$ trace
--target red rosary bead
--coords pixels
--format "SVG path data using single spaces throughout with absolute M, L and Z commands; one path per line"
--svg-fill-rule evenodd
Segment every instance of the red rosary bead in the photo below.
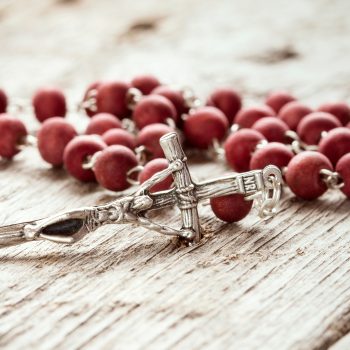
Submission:
M 111 129 L 120 128 L 122 128 L 122 124 L 120 120 L 118 118 L 111 114 L 107 113 L 98 113 L 92 117 L 89 123 L 85 132 L 85 134 L 93 134 L 102 135 L 107 131 Z
M 297 128 L 297 132 L 301 140 L 310 145 L 317 145 L 321 138 L 322 133 L 341 126 L 340 121 L 336 117 L 331 114 L 323 112 L 313 112 L 302 119 L 299 124 Z
M 0 89 L 0 114 L 3 113 L 5 113 L 7 108 L 8 100 L 7 96 L 4 90 Z
M 138 163 L 135 154 L 127 147 L 119 145 L 112 145 L 103 150 L 99 156 L 98 156 L 93 169 L 98 183 L 105 188 L 114 191 L 121 191 L 126 189 L 132 185 L 127 180 L 128 175 L 127 174 L 130 170 L 137 166 Z
M 289 162 L 290 162 L 294 155 L 292 151 L 284 144 L 276 142 L 273 142 L 266 145 L 254 152 L 250 161 L 250 169 L 253 170 L 258 169 L 262 169 L 268 165 L 275 165 L 281 169 L 287 166 Z
M 276 114 L 274 110 L 270 107 L 265 105 L 262 106 L 252 107 L 241 109 L 237 114 L 234 120 L 234 123 L 239 125 L 240 127 L 245 128 L 251 128 L 254 123 L 258 120 L 265 117 L 275 116 Z
M 131 80 L 131 86 L 135 88 L 136 88 L 141 91 L 143 95 L 147 95 L 151 93 L 154 89 L 161 85 L 160 81 L 154 76 L 152 75 L 140 75 Z
M 56 88 L 47 87 L 37 90 L 32 99 L 33 108 L 37 119 L 41 122 L 49 118 L 56 117 L 65 117 L 67 109 L 65 97 L 62 91 Z
M 255 151 L 257 144 L 265 139 L 263 135 L 257 131 L 250 129 L 242 129 L 230 135 L 227 139 L 224 146 L 226 158 L 228 163 L 235 171 L 240 172 L 248 171 L 251 158 L 253 152 Z
M 229 124 L 233 124 L 232 123 L 236 115 L 241 108 L 242 103 L 241 102 L 241 98 L 239 94 L 232 88 L 225 87 L 223 88 L 219 88 L 214 91 L 208 98 L 207 105 L 215 107 L 222 111 L 228 119 Z
M 327 190 L 327 186 L 322 180 L 320 170 L 325 169 L 333 171 L 333 167 L 330 161 L 324 155 L 317 152 L 305 151 L 295 156 L 290 162 L 285 176 L 287 184 L 295 195 L 303 199 L 310 200 L 318 198 Z
M 233 194 L 231 195 L 223 196 L 221 197 L 211 198 L 210 201 L 211 208 L 215 215 L 220 219 L 224 221 L 229 223 L 236 222 L 241 220 L 248 215 L 253 205 L 253 201 L 249 201 L 245 200 L 245 197 L 241 194 Z
M 283 91 L 277 91 L 269 94 L 266 99 L 265 104 L 269 106 L 277 113 L 281 110 L 282 107 L 288 103 L 296 100 L 297 99 L 287 92 Z
M 159 139 L 164 135 L 170 132 L 175 131 L 172 128 L 164 124 L 155 123 L 157 124 L 151 124 L 147 126 L 140 130 L 136 138 L 137 145 L 146 147 L 146 153 L 149 159 L 160 158 L 164 157 L 164 154 L 159 142 Z
M 301 103 L 297 101 L 293 101 L 288 103 L 284 106 L 281 109 L 278 114 L 279 118 L 283 120 L 289 127 L 292 130 L 296 130 L 301 120 L 307 115 L 313 112 L 312 111 L 309 107 L 308 107 Z
M 224 114 L 218 109 L 214 107 L 207 106 L 196 109 L 193 113 L 191 113 L 185 118 L 183 128 L 186 139 L 192 146 L 202 149 L 205 149 L 213 145 L 214 140 L 222 141 L 225 136 L 227 132 L 229 125 L 228 121 Z
M 336 166 L 336 171 L 341 177 L 343 181 L 344 185 L 341 189 L 344 194 L 349 198 L 350 198 L 350 153 L 347 153 L 347 154 L 340 158 Z
M 184 114 L 188 112 L 188 108 L 186 104 L 185 100 L 180 90 L 177 90 L 173 88 L 168 86 L 162 85 L 163 86 L 159 86 L 152 91 L 152 94 L 160 95 L 168 99 L 174 106 L 177 112 L 177 120 L 180 121 L 180 117 Z
M 156 158 L 147 163 L 143 169 L 139 174 L 138 180 L 139 178 L 140 183 L 143 183 L 149 179 L 155 174 L 159 172 L 168 168 L 169 164 L 167 160 L 163 158 Z M 151 187 L 150 192 L 155 192 L 162 191 L 170 189 L 171 186 L 173 182 L 173 178 L 170 174 L 168 177 Z
M 319 111 L 326 112 L 331 114 L 335 116 L 342 124 L 343 125 L 347 125 L 350 121 L 350 107 L 346 103 L 340 102 L 336 102 L 334 103 L 328 103 L 324 104 L 319 107 Z
M 345 127 L 340 127 L 329 131 L 327 135 L 320 141 L 319 146 L 319 151 L 323 154 L 328 157 L 328 158 L 332 163 L 335 166 L 340 158 L 347 153 L 350 153 L 350 129 Z
M 133 119 L 137 127 L 140 129 L 148 125 L 156 123 L 167 123 L 167 119 L 172 119 L 176 121 L 177 115 L 174 105 L 166 98 L 164 96 L 152 94 L 144 97 L 137 104 L 133 112 Z
M 127 83 L 119 81 L 113 81 L 111 82 L 103 82 L 99 84 L 97 89 L 96 104 L 98 113 L 109 113 L 121 118 L 127 117 L 130 113 L 127 104 L 127 93 L 130 86 Z
M 37 137 L 38 143 L 38 147 L 41 157 L 47 162 L 55 166 L 63 166 L 63 156 L 64 150 L 66 146 L 77 134 L 77 133 L 73 126 L 63 119 L 58 117 L 54 117 L 49 119 L 44 122 L 38 132 Z
M 98 97 L 97 96 L 97 92 L 98 88 L 101 84 L 101 81 L 95 81 L 88 86 L 86 90 L 83 98 L 83 102 L 85 102 L 89 100 L 89 98 L 91 98 L 92 91 L 96 91 L 95 95 L 94 93 L 94 98 Z M 86 107 L 84 109 L 86 113 L 89 117 L 91 117 L 98 113 L 97 110 L 92 110 L 91 108 L 87 107 Z
M 26 127 L 22 121 L 18 119 L 7 114 L 0 114 L 0 157 L 11 159 L 18 153 L 20 152 L 19 145 L 24 138 L 26 137 L 27 133 Z
M 136 146 L 136 140 L 134 135 L 127 131 L 122 129 L 118 129 L 117 128 L 106 131 L 103 135 L 102 138 L 103 140 L 108 146 L 113 145 L 122 145 L 129 148 L 129 149 L 134 150 Z
M 288 126 L 285 122 L 278 118 L 274 117 L 266 117 L 259 120 L 253 124 L 252 129 L 257 131 L 261 133 L 269 142 L 276 142 L 285 143 L 287 138 L 286 137 L 286 131 L 290 130 Z
M 64 151 L 64 164 L 68 172 L 74 177 L 79 180 L 85 182 L 96 181 L 94 172 L 90 169 L 84 169 L 83 165 L 88 161 L 91 156 L 107 147 L 105 143 L 101 139 L 99 136 L 91 135 L 82 135 L 76 137 L 69 142 Z

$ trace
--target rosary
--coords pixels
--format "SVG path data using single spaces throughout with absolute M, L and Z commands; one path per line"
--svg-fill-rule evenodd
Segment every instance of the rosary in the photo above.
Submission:
M 188 88 L 162 85 L 155 76 L 141 75 L 128 83 L 121 81 L 98 81 L 88 87 L 78 108 L 91 118 L 84 134 L 79 135 L 72 124 L 64 119 L 68 109 L 65 97 L 60 89 L 49 87 L 39 89 L 33 96 L 30 107 L 41 126 L 34 136 L 29 134 L 22 120 L 12 115 L 6 93 L 0 89 L 0 161 L 9 161 L 25 147 L 36 146 L 43 160 L 55 167 L 64 167 L 71 176 L 82 182 L 96 181 L 103 187 L 112 191 L 122 191 L 132 186 L 139 186 L 132 194 L 102 205 L 81 208 L 43 219 L 0 227 L 0 248 L 36 240 L 47 240 L 58 243 L 71 244 L 105 224 L 135 224 L 166 235 L 175 236 L 189 244 L 198 243 L 202 236 L 198 207 L 200 201 L 209 201 L 213 212 L 219 219 L 231 223 L 243 219 L 255 205 L 261 218 L 269 218 L 275 214 L 284 183 L 298 197 L 307 200 L 317 199 L 329 189 L 341 190 L 350 199 L 350 107 L 344 102 L 325 103 L 314 111 L 287 92 L 279 91 L 269 94 L 263 105 L 243 108 L 240 95 L 233 88 L 217 88 L 204 103 Z M 192 179 L 184 149 L 189 152 L 205 152 L 209 157 L 225 159 L 234 172 L 228 175 L 196 183 Z M 154 222 L 147 215 L 149 211 L 176 206 L 181 212 L 181 225 L 176 228 Z

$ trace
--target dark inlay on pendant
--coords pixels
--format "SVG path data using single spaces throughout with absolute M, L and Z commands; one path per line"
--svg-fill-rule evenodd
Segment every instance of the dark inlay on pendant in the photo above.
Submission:
M 84 222 L 83 219 L 67 219 L 69 220 L 62 221 L 49 225 L 44 228 L 43 227 L 42 233 L 48 235 L 56 235 L 71 236 L 78 232 L 82 227 Z

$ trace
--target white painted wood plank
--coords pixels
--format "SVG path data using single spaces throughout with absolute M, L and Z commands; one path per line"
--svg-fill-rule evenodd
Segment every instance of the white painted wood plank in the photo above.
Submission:
M 202 244 L 191 248 L 179 247 L 170 240 L 143 229 L 128 227 L 105 227 L 71 248 L 44 243 L 9 248 L 0 252 L 0 346 L 4 348 L 63 349 L 72 348 L 165 349 L 325 349 L 335 342 L 334 348 L 346 349 L 348 336 L 339 341 L 350 330 L 349 229 L 350 203 L 337 193 L 331 193 L 312 203 L 295 200 L 287 190 L 279 215 L 268 223 L 261 223 L 253 214 L 237 225 L 226 225 L 215 220 L 208 207 L 201 209 L 203 224 L 208 233 Z M 245 94 L 247 104 L 260 102 L 264 94 L 274 88 L 290 89 L 314 107 L 326 100 L 347 98 L 349 85 L 348 58 L 350 51 L 348 14 L 350 5 L 346 0 L 331 2 L 239 1 L 186 0 L 165 2 L 150 0 L 131 4 L 127 1 L 59 1 L 45 2 L 23 0 L 0 3 L 0 32 L 1 48 L 0 84 L 14 96 L 29 97 L 35 88 L 43 84 L 57 84 L 65 88 L 72 102 L 80 97 L 86 84 L 97 78 L 131 78 L 135 73 L 151 72 L 170 82 L 190 84 L 203 96 L 217 85 L 231 84 Z M 97 186 L 80 184 L 60 172 L 50 170 L 40 159 L 35 150 L 27 150 L 11 164 L 0 165 L 0 223 L 7 223 L 39 217 L 78 206 L 107 201 L 113 195 Z M 227 172 L 224 166 L 192 161 L 191 171 L 200 179 L 206 174 Z M 178 222 L 174 211 L 160 213 L 162 221 Z M 30 117 L 24 117 L 32 130 L 38 126 Z M 75 116 L 69 116 L 83 127 L 85 121 Z M 137 31 L 141 22 L 149 30 Z

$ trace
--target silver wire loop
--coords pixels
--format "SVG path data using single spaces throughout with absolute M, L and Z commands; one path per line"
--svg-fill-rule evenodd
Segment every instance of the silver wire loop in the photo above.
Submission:
M 166 124 L 171 128 L 175 130 L 176 129 L 176 125 L 174 119 L 170 118 L 167 118 L 166 120 Z
M 212 152 L 216 158 L 223 158 L 225 155 L 225 151 L 218 139 L 214 138 L 212 144 L 212 149 L 211 147 Z
M 333 172 L 330 170 L 326 169 L 322 169 L 320 172 L 321 177 L 323 181 L 326 185 L 328 189 L 339 189 L 343 187 L 344 185 L 343 179 L 342 178 L 339 173 L 335 172 Z
M 203 105 L 200 99 L 196 96 L 194 92 L 191 88 L 186 86 L 187 87 L 182 87 L 180 90 L 184 98 L 186 107 L 190 109 L 190 110 L 194 110 Z
M 123 118 L 121 122 L 122 124 L 122 128 L 134 135 L 137 133 L 137 129 L 135 124 L 133 120 L 128 118 Z
M 126 101 L 127 107 L 131 110 L 133 110 L 137 104 L 139 102 L 140 102 L 143 96 L 142 92 L 138 89 L 134 87 L 132 87 L 128 89 L 126 96 Z
M 147 148 L 143 145 L 142 145 L 135 148 L 136 157 L 138 161 L 139 164 L 142 165 L 146 164 L 147 160 L 147 152 L 148 154 Z
M 302 141 L 299 136 L 296 132 L 292 130 L 288 130 L 285 134 L 286 137 L 291 139 L 292 140 L 291 145 L 292 151 L 296 154 L 298 154 L 304 151 L 316 151 L 318 150 L 318 146 L 316 145 L 309 145 Z
M 204 150 L 204 155 L 210 159 L 216 161 L 223 161 L 225 158 L 225 150 L 224 148 L 218 139 L 214 138 L 211 145 L 205 152 Z M 195 155 L 196 150 L 193 150 L 193 151 Z M 202 154 L 198 153 L 200 157 L 200 155 Z
M 235 123 L 236 124 L 232 124 L 232 126 L 230 128 L 230 133 L 233 133 L 231 134 L 235 133 L 240 130 L 241 126 L 240 128 L 240 125 Z
M 29 146 L 30 147 L 37 147 L 37 137 L 33 135 L 29 134 L 20 140 L 16 147 L 18 150 L 22 150 Z
M 254 153 L 254 151 L 258 150 L 259 150 L 266 146 L 267 144 L 268 146 L 268 141 L 264 139 L 262 140 L 260 140 L 257 144 L 255 148 L 256 149 L 252 152 Z
M 97 104 L 96 106 L 97 100 L 97 89 L 93 89 L 89 91 L 85 99 L 78 104 L 77 109 L 79 111 L 84 110 L 88 110 L 92 112 L 97 112 Z
M 131 177 L 133 174 L 137 174 L 141 172 L 144 168 L 144 166 L 140 165 L 138 165 L 134 167 L 127 172 L 127 182 L 132 185 L 139 185 L 140 183 L 140 181 L 132 179 Z
M 254 204 L 258 209 L 258 213 L 259 217 L 265 220 L 270 218 L 276 214 L 276 208 L 281 197 L 282 177 L 281 171 L 277 167 L 273 166 L 266 166 L 263 171 L 264 186 L 262 190 L 258 192 L 254 193 L 246 198 L 248 200 L 254 200 Z
M 103 151 L 98 151 L 91 156 L 87 157 L 86 161 L 82 163 L 82 168 L 86 170 L 93 169 L 98 158 L 102 152 Z

